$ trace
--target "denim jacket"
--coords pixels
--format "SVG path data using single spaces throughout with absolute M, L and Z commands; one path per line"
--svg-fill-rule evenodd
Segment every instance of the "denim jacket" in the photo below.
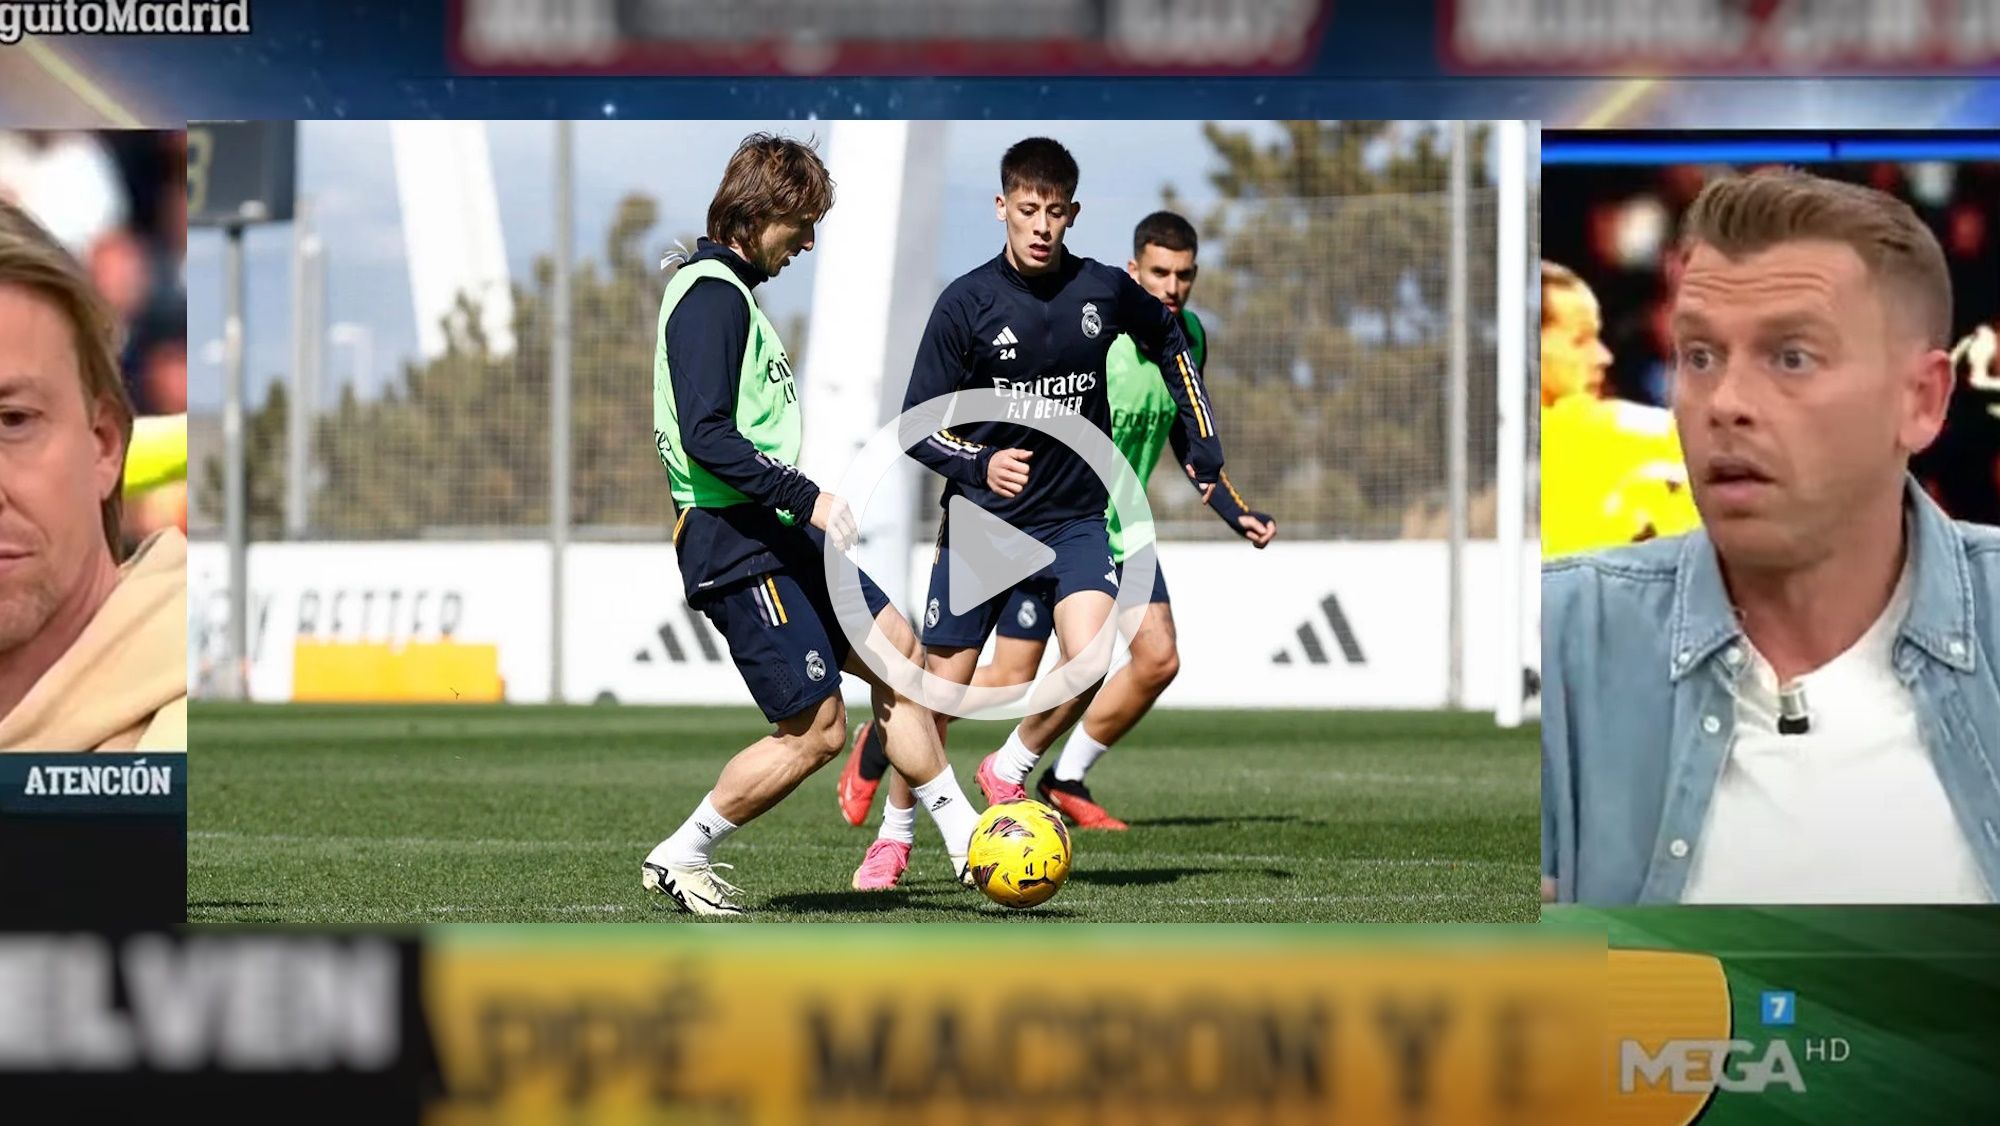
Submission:
M 1543 873 L 1555 878 L 1557 901 L 1614 905 L 1677 903 L 1691 871 L 1711 799 L 1733 743 L 1734 709 L 1729 687 L 1741 657 L 1741 633 L 1710 540 L 1700 532 L 1551 562 L 1544 566 Z M 1894 672 L 1912 693 L 1924 742 L 1988 889 L 2000 889 L 2000 595 L 2000 529 L 1953 522 L 1910 480 L 1905 493 L 1914 570 L 1911 607 L 1893 643 Z

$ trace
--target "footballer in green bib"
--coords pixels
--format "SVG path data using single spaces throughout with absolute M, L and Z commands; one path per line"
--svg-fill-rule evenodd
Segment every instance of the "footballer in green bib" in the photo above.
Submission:
M 1107 390 L 1112 412 L 1111 440 L 1146 485 L 1169 439 L 1178 411 L 1159 366 L 1142 355 L 1130 336 L 1120 336 L 1113 344 L 1107 357 Z M 1180 316 L 1198 368 L 1206 365 L 1206 334 L 1201 322 L 1191 310 L 1182 308 Z M 1114 505 L 1106 507 L 1110 548 L 1116 561 L 1123 563 L 1129 555 L 1123 523 Z M 1151 540 L 1150 529 L 1134 529 L 1132 550 Z
M 671 491 L 677 508 L 722 507 L 746 503 L 748 498 L 690 459 L 673 437 L 679 433 L 678 412 L 666 342 L 666 329 L 672 313 L 695 282 L 709 277 L 726 282 L 740 291 L 750 314 L 749 340 L 742 359 L 734 415 L 736 428 L 761 452 L 784 464 L 797 464 L 802 432 L 796 385 L 786 351 L 772 323 L 755 302 L 749 289 L 725 263 L 711 259 L 687 263 L 674 274 L 663 296 L 655 338 L 654 387 L 654 427 L 659 454 L 668 471 Z M 778 515 L 785 524 L 796 523 L 797 514 L 779 510 Z
M 856 656 L 826 580 L 827 553 L 851 548 L 856 530 L 847 504 L 799 470 L 803 415 L 788 353 L 752 291 L 813 247 L 817 225 L 834 202 L 831 176 L 809 143 L 755 132 L 733 154 L 707 212 L 707 231 L 666 282 L 656 323 L 652 394 L 655 444 L 677 513 L 672 542 L 684 598 L 721 637 L 746 690 L 770 726 L 735 755 L 699 797 L 688 786 L 679 795 L 693 811 L 641 860 L 641 886 L 683 913 L 714 918 L 743 915 L 745 892 L 720 875 L 715 849 L 786 797 L 845 741 L 848 714 L 841 690 L 843 671 L 869 681 L 872 722 L 889 730 L 887 745 L 941 834 L 952 870 L 965 880 L 967 852 L 978 817 L 955 780 L 931 712 L 895 691 Z M 883 591 L 862 572 L 859 586 L 875 634 L 914 651 L 915 633 Z M 661 747 L 668 754 L 690 754 L 689 748 Z

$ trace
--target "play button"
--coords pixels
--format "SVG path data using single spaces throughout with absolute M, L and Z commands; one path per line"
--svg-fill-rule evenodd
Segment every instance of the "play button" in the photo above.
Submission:
M 859 561 L 829 539 L 823 553 L 827 588 L 839 625 L 857 657 L 884 683 L 933 712 L 963 718 L 1018 718 L 1042 712 L 1083 694 L 1104 677 L 1119 636 L 1134 636 L 1145 618 L 1156 575 L 1154 552 L 1141 550 L 1106 578 L 1117 583 L 1112 612 L 1078 648 L 1065 644 L 1064 659 L 1023 694 L 1016 686 L 959 684 L 933 672 L 905 652 L 893 632 L 882 630 L 863 590 Z M 1043 433 L 1076 454 L 1104 486 L 1126 528 L 1152 523 L 1144 483 L 1106 433 L 1082 415 L 1037 409 L 1031 417 L 1020 417 L 1026 400 L 979 390 L 962 390 L 917 404 L 883 425 L 859 450 L 836 489 L 860 519 L 879 483 L 909 463 L 908 450 L 945 426 L 1004 421 Z M 1054 551 L 956 496 L 947 504 L 945 537 L 948 611 L 958 615 L 992 598 L 1054 562 Z M 919 630 L 934 629 L 947 607 L 930 598 L 922 606 Z
M 947 507 L 948 605 L 954 617 L 976 608 L 1047 566 L 1056 556 L 1051 549 L 961 496 L 952 496 Z

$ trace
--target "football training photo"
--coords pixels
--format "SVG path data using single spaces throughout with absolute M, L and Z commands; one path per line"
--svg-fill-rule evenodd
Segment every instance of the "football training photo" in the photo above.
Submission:
M 238 184 L 243 169 L 280 167 L 297 191 L 289 221 L 196 228 L 187 249 L 188 327 L 208 365 L 187 421 L 205 440 L 188 479 L 189 717 L 203 748 L 187 820 L 188 920 L 231 923 L 694 922 L 1511 922 L 1537 919 L 1541 653 L 1537 462 L 1549 412 L 1531 413 L 1526 336 L 1541 177 L 1525 123 L 1404 121 L 612 121 L 293 122 L 189 127 L 190 183 Z M 1667 507 L 1633 519 L 1676 530 Z

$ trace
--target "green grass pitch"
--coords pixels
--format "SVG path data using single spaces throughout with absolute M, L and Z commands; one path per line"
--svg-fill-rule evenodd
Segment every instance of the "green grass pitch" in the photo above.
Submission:
M 1057 898 L 1033 911 L 1011 912 L 952 882 L 936 831 L 924 817 L 903 890 L 855 893 L 848 882 L 875 830 L 847 826 L 834 803 L 838 759 L 717 850 L 757 920 L 1179 922 L 1534 921 L 1539 913 L 1538 727 L 1499 731 L 1486 714 L 1163 710 L 1149 717 L 1091 773 L 1095 795 L 1134 826 L 1127 833 L 1077 832 L 1072 876 Z M 639 885 L 639 860 L 692 809 L 732 753 L 769 729 L 751 709 L 497 706 L 326 707 L 195 704 L 187 853 L 190 922 L 390 923 L 643 921 L 687 923 Z M 977 806 L 976 763 L 1006 737 L 1004 723 L 956 723 L 949 734 L 956 775 Z

